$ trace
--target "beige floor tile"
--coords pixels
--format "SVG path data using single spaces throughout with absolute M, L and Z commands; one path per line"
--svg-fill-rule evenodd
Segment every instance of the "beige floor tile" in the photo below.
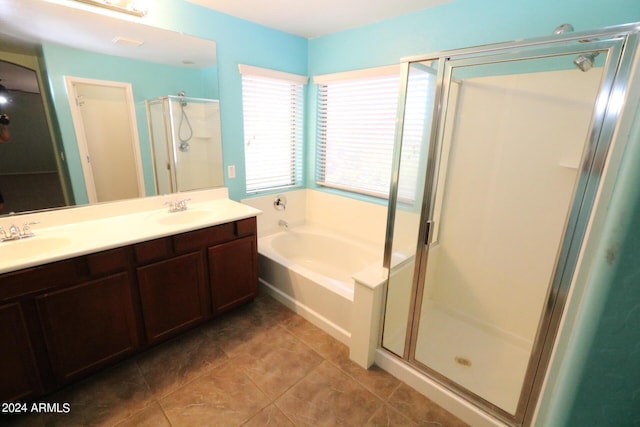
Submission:
M 243 373 L 232 365 L 227 363 L 214 368 L 208 373 L 189 383 L 160 400 L 160 405 L 173 427 L 185 426 L 222 426 L 226 427 L 242 425 L 270 403 L 269 398 L 253 384 L 251 380 Z
M 127 361 L 55 393 L 40 399 L 39 401 L 55 403 L 69 403 L 71 411 L 67 414 L 50 414 L 34 415 L 10 421 L 12 424 L 24 426 L 62 426 L 67 427 L 95 425 L 113 425 L 131 416 L 152 402 L 152 395 L 134 360 Z
M 389 373 L 374 365 L 367 369 L 360 366 L 347 357 L 344 357 L 333 362 L 343 371 L 352 377 L 370 391 L 383 400 L 387 400 L 401 383 L 401 381 L 394 377 Z
M 413 427 L 419 425 L 387 405 L 383 405 L 375 411 L 375 412 L 365 425 L 365 427 Z M 440 427 L 445 427 L 441 425 Z
M 261 411 L 245 424 L 242 425 L 245 427 L 294 427 L 295 425 L 274 405 L 270 405 Z
M 378 407 L 384 404 L 381 401 L 354 380 L 345 374 L 329 362 L 325 361 L 289 390 L 275 402 L 277 407 L 298 426 L 360 426 L 366 423 Z
M 227 357 L 218 343 L 198 329 L 162 344 L 144 353 L 137 358 L 138 364 L 143 375 L 151 390 L 158 398 L 166 395 L 186 383 L 204 374 L 214 367 L 226 361 Z
M 402 384 L 393 392 L 388 401 L 388 404 L 420 425 L 441 425 L 449 427 L 463 427 L 467 425 L 453 415 L 407 385 Z
M 315 352 L 282 328 L 271 328 L 262 335 L 237 348 L 237 353 L 231 358 L 230 362 L 238 367 L 253 380 L 255 384 L 271 397 L 275 399 L 302 378 L 315 367 L 319 365 L 323 359 Z
M 215 341 L 226 354 L 231 355 L 237 353 L 236 348 L 261 335 L 267 330 L 272 327 L 276 327 L 276 322 L 266 322 L 266 324 L 260 324 L 260 320 L 256 318 L 255 311 L 240 307 L 238 312 L 235 311 L 224 315 L 209 322 L 201 328 L 204 333 Z
M 340 360 L 344 358 L 348 358 L 348 347 L 339 341 L 335 339 L 317 327 L 300 316 L 295 316 L 285 321 L 282 325 L 293 334 L 325 358 L 331 361 Z
M 154 401 L 145 408 L 119 423 L 113 427 L 171 427 L 171 425 L 167 419 L 162 409 L 157 402 Z

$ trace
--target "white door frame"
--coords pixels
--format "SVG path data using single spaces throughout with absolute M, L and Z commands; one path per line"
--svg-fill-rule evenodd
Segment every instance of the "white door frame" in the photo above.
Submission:
M 92 169 L 90 161 L 88 146 L 81 113 L 75 89 L 75 84 L 81 84 L 110 87 L 115 88 L 121 88 L 125 90 L 125 99 L 130 119 L 130 129 L 132 137 L 132 148 L 138 184 L 138 196 L 143 197 L 146 195 L 138 129 L 135 111 L 135 106 L 133 94 L 132 84 L 128 82 L 122 82 L 101 80 L 69 76 L 65 76 L 65 81 L 77 143 L 89 203 L 94 203 L 98 201 Z

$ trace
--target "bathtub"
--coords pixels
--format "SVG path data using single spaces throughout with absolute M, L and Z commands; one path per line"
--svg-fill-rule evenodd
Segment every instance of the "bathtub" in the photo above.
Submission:
M 278 300 L 337 339 L 348 345 L 351 334 L 351 317 L 354 289 L 353 275 L 373 265 L 382 265 L 382 249 L 374 246 L 352 240 L 320 228 L 308 225 L 302 225 L 280 232 L 259 238 L 258 247 L 259 277 L 264 290 Z

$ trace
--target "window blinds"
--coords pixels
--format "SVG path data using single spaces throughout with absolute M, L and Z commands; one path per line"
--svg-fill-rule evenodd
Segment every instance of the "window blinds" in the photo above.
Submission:
M 318 153 L 317 178 L 318 184 L 341 188 L 372 195 L 385 197 L 388 193 L 391 170 L 399 81 L 399 75 L 388 76 L 342 81 L 328 82 L 319 86 Z
M 387 198 L 389 192 L 400 81 L 397 67 L 394 74 L 344 80 L 329 79 L 319 85 L 318 120 L 318 145 L 316 178 L 318 184 L 370 195 Z M 408 92 L 412 95 L 407 100 L 402 156 L 420 157 L 423 132 L 425 124 L 430 124 L 430 116 L 433 104 L 433 84 L 429 84 L 436 77 L 426 73 L 410 76 L 409 84 L 421 90 Z M 412 200 L 416 190 L 418 171 L 418 163 L 401 172 L 399 197 Z
M 244 131 L 246 182 L 246 192 L 251 193 L 299 185 L 302 181 L 303 110 L 303 92 L 305 77 L 246 66 L 241 66 Z

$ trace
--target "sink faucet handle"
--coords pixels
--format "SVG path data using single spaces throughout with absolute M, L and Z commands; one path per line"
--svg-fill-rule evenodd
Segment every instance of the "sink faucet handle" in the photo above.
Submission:
M 8 233 L 9 231 L 9 237 L 11 238 L 15 238 L 21 235 L 19 227 L 18 227 L 14 224 L 12 224 L 9 228 Z
M 175 205 L 176 209 L 184 210 L 187 209 L 187 205 L 186 202 L 191 200 L 191 198 L 187 198 L 180 200 L 176 201 Z
M 40 223 L 39 221 L 32 221 L 30 222 L 25 222 L 23 225 L 22 235 L 25 236 L 33 236 L 34 233 L 31 230 L 31 226 Z
M 0 234 L 2 237 L 3 238 L 8 238 L 8 236 L 3 226 L 0 226 Z

